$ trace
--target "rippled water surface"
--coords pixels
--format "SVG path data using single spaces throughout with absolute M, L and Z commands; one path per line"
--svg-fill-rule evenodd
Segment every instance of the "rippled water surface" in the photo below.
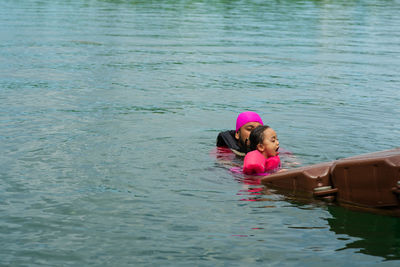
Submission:
M 337 0 L 280 0 L 153 1 L 105 0 L 5 0 L 0 2 L 0 264 L 8 266 L 263 266 L 376 266 L 398 266 L 400 262 L 400 219 L 351 211 L 321 203 L 293 199 L 258 186 L 243 183 L 210 155 L 219 131 L 233 129 L 237 114 L 245 109 L 260 112 L 265 122 L 277 131 L 282 147 L 292 152 L 301 164 L 306 165 L 400 146 L 400 76 L 400 2 L 396 0 Z

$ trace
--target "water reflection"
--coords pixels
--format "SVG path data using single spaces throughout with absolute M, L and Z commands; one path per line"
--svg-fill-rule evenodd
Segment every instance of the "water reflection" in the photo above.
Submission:
M 340 251 L 350 249 L 359 249 L 357 253 L 362 253 L 368 255 L 381 257 L 387 260 L 400 260 L 400 218 L 363 212 L 351 210 L 337 205 L 333 203 L 327 203 L 310 198 L 299 198 L 286 195 L 281 191 L 272 191 L 283 195 L 283 200 L 288 202 L 294 206 L 301 209 L 326 209 L 332 217 L 325 218 L 329 226 L 329 230 L 333 232 L 337 235 L 337 239 L 344 241 L 351 240 L 342 247 L 335 250 Z
M 386 260 L 396 260 L 400 259 L 400 218 L 372 214 L 352 211 L 341 207 L 333 206 L 329 206 L 328 210 L 333 217 L 326 219 L 330 227 L 330 230 L 334 232 L 338 235 L 347 235 L 360 238 L 360 239 L 346 244 L 344 247 L 337 250 L 354 249 L 359 249 L 359 253 L 382 257 Z M 342 237 L 338 237 L 340 240 Z
M 336 251 L 341 251 L 349 249 L 356 250 L 356 253 L 360 253 L 373 256 L 381 257 L 388 261 L 400 259 L 400 218 L 358 211 L 350 210 L 332 203 L 328 203 L 310 198 L 304 198 L 296 197 L 279 190 L 249 186 L 245 189 L 241 190 L 242 195 L 246 194 L 247 198 L 240 200 L 245 201 L 283 201 L 289 203 L 291 207 L 295 207 L 304 210 L 315 210 L 320 209 L 327 210 L 331 216 L 322 219 L 327 221 L 329 231 L 333 232 L 340 244 L 345 245 L 336 249 Z M 297 229 L 325 229 L 325 226 L 319 226 L 311 225 L 309 226 L 288 226 L 288 228 Z M 262 208 L 276 208 L 276 205 L 267 204 Z

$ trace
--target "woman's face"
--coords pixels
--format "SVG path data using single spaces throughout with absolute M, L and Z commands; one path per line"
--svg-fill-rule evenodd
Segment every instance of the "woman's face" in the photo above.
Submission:
M 241 127 L 237 133 L 236 131 L 235 138 L 240 142 L 238 143 L 243 144 L 248 147 L 249 145 L 249 137 L 252 130 L 261 125 L 259 122 L 249 122 Z

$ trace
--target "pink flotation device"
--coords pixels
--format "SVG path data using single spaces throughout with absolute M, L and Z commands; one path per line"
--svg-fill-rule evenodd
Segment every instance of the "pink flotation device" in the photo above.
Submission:
M 255 150 L 248 153 L 247 153 L 244 159 L 243 172 L 245 174 L 263 174 L 275 171 L 280 168 L 280 160 L 279 156 L 269 157 L 271 158 L 265 158 L 263 154 L 262 154 L 257 150 Z

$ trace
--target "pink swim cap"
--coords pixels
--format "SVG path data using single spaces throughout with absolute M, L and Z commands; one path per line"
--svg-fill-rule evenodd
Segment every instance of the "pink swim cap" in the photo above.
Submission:
M 262 126 L 263 124 L 263 122 L 261 118 L 257 113 L 251 111 L 247 111 L 239 114 L 236 121 L 236 132 L 244 125 L 250 122 L 259 122 Z

